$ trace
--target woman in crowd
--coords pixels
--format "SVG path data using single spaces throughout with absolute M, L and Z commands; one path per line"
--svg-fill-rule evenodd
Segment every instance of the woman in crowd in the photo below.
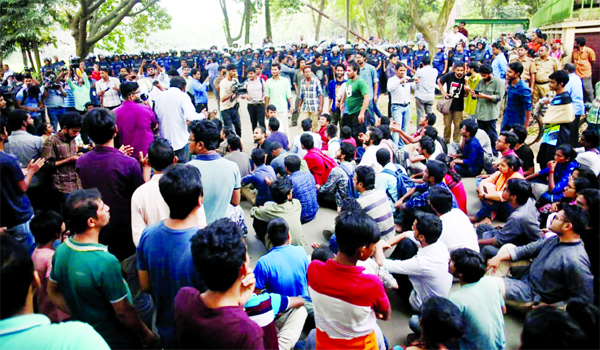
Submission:
M 538 202 L 538 207 L 559 200 L 563 197 L 563 190 L 568 184 L 569 177 L 578 166 L 578 162 L 574 159 L 577 155 L 573 148 L 567 144 L 563 144 L 556 149 L 553 161 L 548 162 L 548 167 L 526 177 L 526 180 L 533 180 L 532 189 L 534 196 Z

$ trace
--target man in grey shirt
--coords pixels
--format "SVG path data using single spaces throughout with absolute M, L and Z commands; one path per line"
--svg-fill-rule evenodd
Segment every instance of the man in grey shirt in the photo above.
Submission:
M 521 179 L 510 179 L 502 195 L 514 210 L 509 216 L 505 225 L 500 228 L 494 228 L 489 225 L 482 224 L 477 227 L 477 233 L 479 237 L 479 243 L 482 247 L 481 252 L 487 260 L 493 257 L 498 253 L 500 247 L 506 244 L 510 243 L 517 246 L 521 246 L 541 239 L 541 232 L 539 224 L 539 213 L 536 209 L 534 199 L 530 197 L 531 189 L 531 185 L 528 181 Z
M 579 234 L 585 232 L 589 216 L 582 207 L 574 205 L 568 205 L 558 212 L 549 229 L 558 235 L 551 238 L 536 241 L 521 247 L 505 245 L 496 256 L 488 261 L 488 269 L 498 277 L 508 271 L 506 261 L 516 261 L 533 259 L 528 271 L 519 279 L 506 277 L 496 278 L 504 297 L 509 300 L 535 305 L 571 301 L 575 299 L 590 303 L 593 302 L 593 276 L 590 270 L 591 265 Z
M 227 138 L 227 142 L 228 152 L 224 157 L 224 158 L 234 162 L 238 165 L 240 172 L 240 176 L 243 177 L 247 175 L 252 171 L 252 167 L 250 162 L 250 158 L 247 153 L 242 152 L 241 147 L 241 139 L 235 135 L 232 135 Z
M 416 86 L 415 96 L 418 118 L 419 120 L 424 113 L 432 113 L 432 109 L 435 98 L 435 88 L 437 84 L 438 71 L 430 65 L 431 61 L 430 57 L 424 57 L 422 61 L 424 67 L 417 69 L 414 78 L 419 80 Z
M 491 67 L 485 64 L 480 67 L 479 72 L 483 79 L 478 84 L 475 89 L 470 91 L 470 94 L 478 99 L 475 115 L 479 128 L 487 133 L 490 139 L 491 144 L 494 145 L 498 137 L 497 130 L 497 121 L 500 111 L 500 102 L 504 95 L 505 87 L 502 81 L 498 78 L 493 76 Z M 492 151 L 495 157 L 498 153 L 493 147 Z

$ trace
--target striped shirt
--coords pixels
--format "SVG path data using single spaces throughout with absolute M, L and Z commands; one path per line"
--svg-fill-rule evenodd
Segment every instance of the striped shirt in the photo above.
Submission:
M 371 216 L 376 222 L 381 232 L 381 238 L 387 240 L 394 234 L 394 222 L 393 213 L 388 201 L 386 193 L 381 190 L 374 189 L 362 192 L 357 200 L 367 215 Z
M 323 93 L 320 81 L 314 77 L 308 84 L 305 78 L 299 87 L 300 93 L 299 92 L 300 98 L 303 102 L 301 110 L 303 112 L 318 112 L 320 107 L 319 96 L 323 96 Z
M 375 336 L 376 318 L 375 312 L 384 313 L 390 308 L 389 300 L 382 283 L 376 275 L 364 273 L 364 267 L 342 265 L 331 259 L 325 263 L 314 259 L 309 266 L 307 273 L 310 295 L 313 301 L 315 321 L 317 330 L 316 339 L 318 349 L 378 349 L 377 341 Z
M 244 308 L 250 319 L 263 329 L 264 335 L 264 341 L 265 349 L 278 349 L 278 342 L 277 329 L 274 322 L 277 315 L 286 311 L 289 306 L 289 298 L 278 294 L 270 293 L 263 293 L 258 295 L 253 294 L 245 305 Z
M 71 87 L 67 85 L 63 88 L 66 93 L 66 97 L 64 97 L 62 107 L 67 108 L 71 108 L 75 107 L 75 97 L 74 92 L 71 88 Z

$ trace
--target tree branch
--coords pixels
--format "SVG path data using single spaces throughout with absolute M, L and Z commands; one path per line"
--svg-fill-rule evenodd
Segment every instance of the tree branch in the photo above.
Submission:
M 148 3 L 148 4 L 138 11 L 132 13 L 126 16 L 130 17 L 133 17 L 138 15 L 143 12 L 147 10 L 151 7 L 157 3 L 158 3 L 159 0 L 152 0 L 152 1 Z
M 139 1 L 140 0 L 131 0 L 127 1 L 127 5 L 117 16 L 113 18 L 112 22 L 103 29 L 87 39 L 87 45 L 91 46 L 93 45 L 111 32 L 115 27 L 119 25 L 124 18 Z M 109 16 L 105 17 L 106 18 Z

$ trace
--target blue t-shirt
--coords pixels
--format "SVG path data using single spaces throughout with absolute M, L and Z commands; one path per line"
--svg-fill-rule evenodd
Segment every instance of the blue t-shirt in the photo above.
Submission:
M 267 177 L 276 180 L 276 175 L 272 167 L 264 164 L 259 166 L 251 173 L 245 176 L 241 181 L 242 185 L 253 184 L 257 191 L 256 206 L 261 206 L 263 205 L 268 201 L 272 200 L 269 184 L 268 186 L 265 181 Z
M 146 228 L 142 234 L 137 250 L 137 265 L 138 269 L 149 273 L 153 297 L 157 307 L 156 324 L 159 333 L 162 339 L 162 343 L 165 348 L 171 348 L 176 346 L 176 336 L 174 332 L 174 326 L 173 303 L 176 295 L 182 287 L 191 286 L 201 291 L 204 290 L 200 277 L 194 266 L 191 251 L 191 238 L 199 231 L 197 227 L 184 230 L 173 230 L 164 225 L 164 222 L 159 222 Z
M 26 194 L 19 187 L 18 183 L 24 179 L 24 175 L 19 164 L 18 158 L 16 156 L 0 151 L 0 177 L 1 191 L 0 195 L 1 201 L 0 214 L 0 226 L 2 226 L 10 228 L 28 221 L 33 215 L 33 210 Z
M 309 298 L 306 275 L 309 262 L 306 252 L 303 247 L 288 244 L 281 246 L 273 247 L 268 253 L 259 259 L 254 271 L 257 289 L 266 289 L 270 292 L 292 297 L 299 296 Z
M 39 102 L 41 102 L 43 98 L 44 88 L 43 86 L 40 86 L 40 92 L 37 97 L 35 96 L 31 96 L 28 93 L 26 99 L 24 93 L 30 89 L 28 88 L 24 88 L 19 91 L 16 96 L 16 101 L 20 102 L 22 106 L 30 108 L 39 108 Z M 31 116 L 34 120 L 36 117 L 40 116 L 40 112 L 28 112 Z

